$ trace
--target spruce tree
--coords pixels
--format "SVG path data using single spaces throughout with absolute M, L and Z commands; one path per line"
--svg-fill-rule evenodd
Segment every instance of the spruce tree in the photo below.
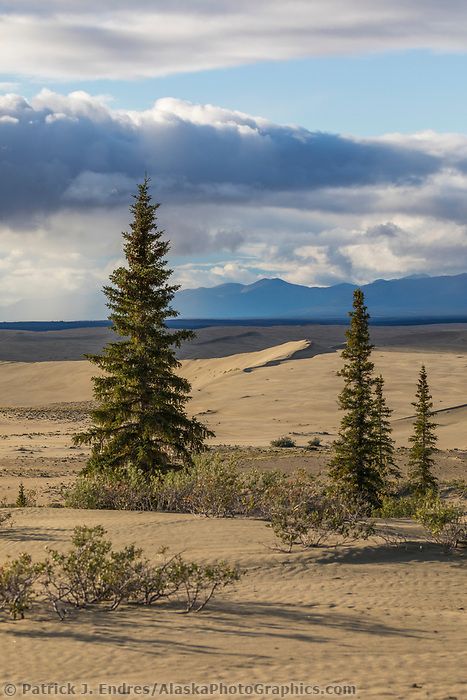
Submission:
M 374 379 L 374 394 L 373 409 L 374 431 L 374 462 L 377 469 L 382 478 L 385 482 L 389 481 L 391 477 L 396 478 L 400 477 L 400 472 L 394 461 L 394 441 L 391 436 L 392 431 L 390 421 L 392 410 L 387 405 L 384 393 L 384 380 L 382 374 Z
M 135 477 L 149 479 L 152 475 L 176 469 L 190 462 L 193 453 L 202 449 L 204 440 L 212 434 L 201 423 L 187 415 L 186 406 L 191 388 L 189 382 L 176 374 L 180 364 L 175 355 L 175 348 L 194 334 L 187 330 L 168 331 L 166 320 L 179 314 L 170 306 L 178 286 L 168 283 L 172 272 L 167 266 L 166 256 L 170 247 L 158 226 L 156 213 L 159 205 L 151 202 L 148 177 L 139 186 L 130 210 L 133 216 L 129 232 L 123 233 L 126 266 L 118 267 L 110 276 L 110 284 L 104 287 L 113 330 L 119 338 L 105 347 L 101 354 L 87 356 L 103 373 L 93 379 L 96 409 L 92 411 L 90 429 L 75 436 L 75 443 L 92 445 L 91 455 L 84 473 L 104 473 L 122 478 Z
M 341 421 L 339 436 L 334 445 L 334 453 L 331 463 L 330 475 L 333 482 L 349 496 L 362 498 L 370 506 L 379 506 L 384 480 L 375 463 L 374 436 L 374 424 L 373 381 L 374 364 L 371 360 L 372 346 L 370 342 L 368 322 L 369 318 L 362 290 L 358 289 L 354 292 L 353 309 L 350 313 L 350 325 L 346 333 L 346 346 L 342 353 L 345 365 L 338 373 L 344 380 L 344 387 L 339 397 L 339 408 L 346 412 Z
M 16 504 L 15 502 L 16 507 L 21 508 L 26 507 L 28 504 L 28 498 L 25 491 L 23 483 L 21 482 L 19 486 L 18 497 L 17 495 Z
M 409 439 L 412 444 L 409 453 L 409 480 L 414 491 L 418 494 L 424 494 L 428 492 L 437 490 L 437 480 L 431 471 L 434 464 L 433 456 L 437 440 L 435 429 L 437 424 L 431 420 L 434 414 L 432 397 L 429 388 L 426 369 L 423 365 L 420 371 L 416 399 L 412 404 L 416 410 L 413 434 Z

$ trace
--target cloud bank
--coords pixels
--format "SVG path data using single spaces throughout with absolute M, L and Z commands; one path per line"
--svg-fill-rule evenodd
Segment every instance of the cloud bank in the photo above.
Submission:
M 328 284 L 344 280 L 364 283 L 379 276 L 391 277 L 420 272 L 453 273 L 467 270 L 467 137 L 429 132 L 410 136 L 393 134 L 373 139 L 358 139 L 274 124 L 261 118 L 209 105 L 197 105 L 170 98 L 158 100 L 151 109 L 142 112 L 114 111 L 105 100 L 79 91 L 66 96 L 44 90 L 29 101 L 15 94 L 0 96 L 0 291 L 3 306 L 13 314 L 46 317 L 41 300 L 59 295 L 80 314 L 102 316 L 102 304 L 97 311 L 94 297 L 80 308 L 78 301 L 90 290 L 97 291 L 120 256 L 120 231 L 127 226 L 130 196 L 146 171 L 152 178 L 155 198 L 163 203 L 159 218 L 171 240 L 177 278 L 185 286 L 209 285 L 232 280 L 250 282 L 262 276 L 279 276 L 302 284 Z
M 416 49 L 463 52 L 467 50 L 467 7 L 463 0 L 425 0 L 422 4 L 416 0 L 361 0 L 355 3 L 344 0 L 248 0 L 156 0 L 134 0 L 129 7 L 128 0 L 102 0 L 97 4 L 88 0 L 3 0 L 0 4 L 0 64 L 4 73 L 38 78 L 65 79 L 105 78 L 124 79 L 158 76 L 252 63 L 267 60 L 279 60 L 320 55 L 339 55 L 365 52 Z

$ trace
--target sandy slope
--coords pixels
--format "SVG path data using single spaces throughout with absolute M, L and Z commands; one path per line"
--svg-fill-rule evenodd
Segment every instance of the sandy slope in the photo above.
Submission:
M 117 613 L 83 612 L 61 623 L 43 610 L 24 622 L 0 622 L 0 680 L 40 682 L 134 683 L 173 682 L 305 682 L 323 686 L 332 683 L 357 684 L 361 699 L 429 699 L 466 698 L 465 560 L 458 556 L 447 556 L 434 547 L 420 547 L 415 530 L 408 531 L 415 541 L 406 548 L 389 549 L 376 543 L 358 544 L 348 549 L 330 549 L 284 554 L 272 550 L 272 533 L 262 522 L 250 520 L 210 520 L 183 515 L 33 508 L 15 511 L 13 528 L 0 533 L 0 561 L 25 549 L 42 558 L 45 546 L 64 547 L 75 524 L 104 524 L 117 546 L 135 541 L 154 557 L 160 545 L 169 544 L 172 551 L 184 551 L 187 557 L 207 561 L 224 558 L 239 564 L 247 573 L 234 589 L 222 595 L 205 614 L 186 617 L 169 610 L 124 608 Z M 192 410 L 217 431 L 217 442 L 264 445 L 282 433 L 293 432 L 302 444 L 317 432 L 335 433 L 339 418 L 335 401 L 341 384 L 335 373 L 341 363 L 338 353 L 298 359 L 309 341 L 301 340 L 255 352 L 212 360 L 186 360 L 181 371 L 193 384 Z M 0 363 L 0 404 L 11 407 L 0 414 L 0 496 L 14 501 L 20 479 L 34 488 L 67 480 L 86 454 L 71 447 L 71 435 L 85 423 L 82 403 L 91 399 L 91 377 L 95 370 L 87 362 Z M 410 429 L 411 406 L 419 365 L 425 361 L 438 410 L 441 444 L 447 447 L 467 447 L 467 378 L 465 354 L 375 351 L 375 362 L 385 375 L 397 439 L 404 443 Z M 458 453 L 452 451 L 449 455 L 451 474 L 465 478 L 465 465 Z M 313 452 L 283 458 L 302 466 Z
M 330 440 L 336 433 L 340 419 L 336 400 L 342 383 L 335 373 L 341 365 L 340 352 L 296 359 L 295 355 L 306 348 L 309 340 L 294 341 L 256 352 L 214 359 L 184 361 L 181 372 L 192 382 L 193 396 L 190 409 L 215 431 L 217 443 L 252 445 L 267 445 L 271 439 L 287 433 L 294 433 L 298 443 L 304 444 L 315 433 L 330 433 Z M 411 403 L 414 397 L 418 372 L 422 363 L 426 364 L 436 409 L 441 411 L 437 417 L 439 424 L 439 445 L 443 448 L 467 448 L 467 355 L 448 352 L 429 352 L 376 350 L 374 356 L 377 370 L 385 376 L 388 402 L 394 410 L 393 419 L 394 435 L 399 445 L 405 445 L 411 430 L 413 410 Z M 37 363 L 0 363 L 0 405 L 14 407 L 40 407 L 62 402 L 81 402 L 92 398 L 91 377 L 97 370 L 85 361 L 70 362 L 62 361 Z M 11 421 L 19 418 L 3 416 L 0 420 L 0 434 L 11 432 Z M 20 433 L 26 426 L 22 422 L 16 432 Z
M 467 658 L 465 615 L 465 573 L 457 556 L 447 556 L 432 547 L 421 549 L 417 543 L 396 551 L 372 543 L 334 550 L 330 549 L 284 554 L 271 550 L 272 535 L 262 522 L 245 520 L 210 520 L 183 515 L 31 509 L 16 512 L 14 528 L 0 537 L 0 557 L 26 549 L 43 558 L 45 546 L 63 547 L 75 523 L 104 524 L 118 546 L 135 541 L 154 557 L 160 544 L 170 544 L 172 551 L 184 550 L 186 557 L 204 561 L 225 558 L 240 565 L 247 573 L 232 591 L 223 593 L 206 613 L 187 617 L 167 610 L 122 608 L 118 613 L 83 612 L 62 623 L 44 612 L 22 621 L 0 623 L 1 648 L 0 665 L 2 680 L 44 682 L 57 681 L 87 682 L 92 686 L 102 682 L 146 683 L 155 681 L 196 682 L 275 682 L 303 681 L 324 686 L 330 683 L 351 683 L 359 687 L 358 697 L 372 699 L 465 698 Z

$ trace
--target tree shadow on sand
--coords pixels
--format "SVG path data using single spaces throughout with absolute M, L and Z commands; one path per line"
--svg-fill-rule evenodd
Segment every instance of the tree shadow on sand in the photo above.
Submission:
M 86 610 L 77 612 L 63 622 L 42 616 L 40 625 L 32 618 L 5 626 L 3 631 L 16 639 L 63 640 L 73 640 L 87 643 L 123 646 L 127 649 L 157 656 L 164 650 L 171 649 L 187 654 L 220 654 L 260 661 L 268 657 L 261 653 L 261 640 L 291 641 L 317 644 L 335 643 L 329 630 L 338 630 L 348 633 L 382 636 L 423 638 L 424 634 L 409 628 L 398 628 L 371 619 L 360 612 L 352 615 L 332 610 L 317 610 L 318 606 L 249 601 L 239 602 L 217 601 L 210 610 L 196 615 L 184 615 L 154 607 L 125 606 L 112 613 L 100 610 Z M 217 648 L 216 639 L 225 638 L 227 634 L 239 641 L 236 652 L 229 644 L 229 652 Z M 257 653 L 252 656 L 249 644 L 243 652 L 241 638 L 257 639 Z
M 64 530 L 61 528 L 53 528 L 41 529 L 24 526 L 15 526 L 13 525 L 2 531 L 1 535 L 2 539 L 18 542 L 27 542 L 31 541 L 38 542 L 64 541 Z
M 446 552 L 442 546 L 434 543 L 425 542 L 421 543 L 418 539 L 395 545 L 391 545 L 384 543 L 377 543 L 360 548 L 338 548 L 326 551 L 313 561 L 320 564 L 333 564 L 337 563 L 354 564 L 378 564 L 385 563 L 389 564 L 423 562 L 436 562 L 448 564 L 454 567 L 465 567 L 467 563 L 466 550 L 457 550 Z

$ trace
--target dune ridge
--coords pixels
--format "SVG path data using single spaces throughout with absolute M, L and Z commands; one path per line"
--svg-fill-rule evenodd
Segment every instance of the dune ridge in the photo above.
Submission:
M 285 343 L 259 351 L 218 358 L 182 361 L 180 373 L 192 383 L 192 397 L 188 410 L 200 417 L 217 434 L 214 443 L 264 446 L 279 435 L 293 433 L 299 445 L 305 444 L 310 436 L 320 433 L 329 434 L 323 439 L 331 441 L 337 433 L 340 417 L 337 400 L 342 384 L 337 372 L 343 363 L 339 352 L 302 357 L 301 353 L 309 348 L 313 340 L 304 339 Z M 412 426 L 413 408 L 411 404 L 414 398 L 419 368 L 423 362 L 427 368 L 438 421 L 439 447 L 467 449 L 467 409 L 464 404 L 467 393 L 467 355 L 450 352 L 432 352 L 389 350 L 376 348 L 373 356 L 376 370 L 385 376 L 388 403 L 393 410 L 394 436 L 398 445 L 407 445 Z M 0 362 L 0 404 L 4 407 L 46 407 L 54 404 L 88 402 L 92 400 L 92 377 L 99 370 L 85 360 L 29 363 Z M 4 416 L 0 420 L 0 432 L 11 429 L 11 421 Z

